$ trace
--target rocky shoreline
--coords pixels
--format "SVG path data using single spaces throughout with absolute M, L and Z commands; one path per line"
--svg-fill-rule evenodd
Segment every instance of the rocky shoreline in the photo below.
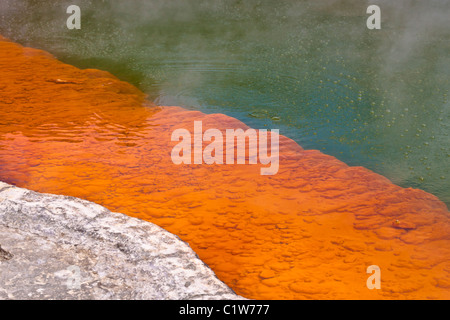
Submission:
M 178 237 L 151 223 L 121 214 L 112 212 L 101 206 L 91 202 L 72 197 L 37 193 L 0 182 L 0 299 L 147 299 L 164 300 L 191 299 L 195 300 L 212 299 L 243 299 L 216 277 L 213 271 L 201 261 L 189 245 Z

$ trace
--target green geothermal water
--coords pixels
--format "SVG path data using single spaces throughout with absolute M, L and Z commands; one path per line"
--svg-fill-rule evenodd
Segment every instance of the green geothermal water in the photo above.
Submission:
M 108 70 L 123 80 L 131 82 L 149 95 L 157 104 L 182 106 L 208 113 L 223 113 L 237 118 L 255 128 L 275 128 L 307 149 L 318 149 L 351 165 L 364 166 L 387 177 L 396 184 L 427 190 L 450 205 L 450 105 L 448 100 L 450 71 L 450 4 L 449 0 L 431 1 L 341 1 L 337 0 L 285 1 L 154 0 L 123 1 L 34 1 L 0 0 L 0 33 L 21 44 L 47 50 L 63 61 L 81 68 L 94 68 Z M 368 4 L 377 4 L 381 7 L 382 21 L 381 30 L 369 30 L 366 26 Z M 71 3 L 81 7 L 81 30 L 68 30 L 66 9 Z

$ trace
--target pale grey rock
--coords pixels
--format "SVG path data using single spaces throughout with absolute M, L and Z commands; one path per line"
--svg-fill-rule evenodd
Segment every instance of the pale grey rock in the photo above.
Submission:
M 0 182 L 0 299 L 155 299 L 159 300 L 174 299 L 243 299 L 217 278 L 212 270 L 198 258 L 189 245 L 176 236 L 149 222 L 112 212 L 101 206 L 87 201 L 71 197 L 37 193 Z

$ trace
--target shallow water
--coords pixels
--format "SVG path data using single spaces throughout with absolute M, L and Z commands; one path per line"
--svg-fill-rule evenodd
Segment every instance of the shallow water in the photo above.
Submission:
M 293 139 L 306 149 L 317 149 L 334 156 L 350 165 L 360 165 L 382 174 L 400 186 L 422 188 L 450 204 L 450 141 L 449 137 L 450 107 L 448 96 L 450 67 L 449 54 L 450 34 L 447 21 L 449 6 L 448 1 L 430 1 L 420 4 L 409 1 L 374 1 L 382 7 L 382 31 L 369 31 L 366 27 L 366 4 L 359 1 L 162 1 L 79 1 L 82 11 L 82 27 L 81 31 L 67 30 L 65 9 L 72 2 L 30 1 L 3 0 L 0 6 L 1 12 L 0 33 L 23 44 L 48 50 L 58 58 L 82 68 L 97 68 L 110 71 L 123 80 L 129 81 L 148 94 L 150 99 L 161 105 L 177 105 L 209 113 L 221 112 L 237 118 L 254 128 L 280 128 L 282 134 Z

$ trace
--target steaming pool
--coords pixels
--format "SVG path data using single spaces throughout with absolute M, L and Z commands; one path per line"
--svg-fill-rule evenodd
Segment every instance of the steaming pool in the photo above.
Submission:
M 0 33 L 18 45 L 1 40 L 0 117 L 0 180 L 37 191 L 75 196 L 95 202 L 109 209 L 154 222 L 188 242 L 203 261 L 229 286 L 245 297 L 261 299 L 396 298 L 448 298 L 450 280 L 449 207 L 450 202 L 449 75 L 449 34 L 445 0 L 420 4 L 377 2 L 382 8 L 382 30 L 367 30 L 366 2 L 354 1 L 161 1 L 78 1 L 82 14 L 82 30 L 66 29 L 67 9 L 71 2 L 5 0 L 0 3 Z M 257 129 L 280 129 L 280 164 L 277 175 L 263 177 L 258 166 L 234 165 L 174 165 L 170 158 L 170 134 L 179 127 L 195 133 L 195 121 L 202 121 L 203 127 L 224 130 L 244 125 Z M 366 290 L 366 266 L 377 264 L 383 271 L 383 292 Z M 24 49 L 20 45 L 44 50 L 55 56 L 33 49 Z
M 48 1 L 2 1 L 2 20 L 0 32 L 14 41 L 49 51 L 61 60 L 81 68 L 96 68 L 108 71 L 140 88 L 157 104 L 182 106 L 207 113 L 226 113 L 255 128 L 279 128 L 281 133 L 293 139 L 306 149 L 317 149 L 334 156 L 350 165 L 363 166 L 383 175 L 401 186 L 419 188 L 436 195 L 448 205 L 450 201 L 449 76 L 449 31 L 446 27 L 445 1 L 432 1 L 430 5 L 396 6 L 380 1 L 385 6 L 382 30 L 370 32 L 365 26 L 365 4 L 346 1 L 260 1 L 256 3 L 241 1 L 137 1 L 132 4 L 121 1 L 79 1 L 83 11 L 82 30 L 65 29 L 65 2 L 55 5 Z

